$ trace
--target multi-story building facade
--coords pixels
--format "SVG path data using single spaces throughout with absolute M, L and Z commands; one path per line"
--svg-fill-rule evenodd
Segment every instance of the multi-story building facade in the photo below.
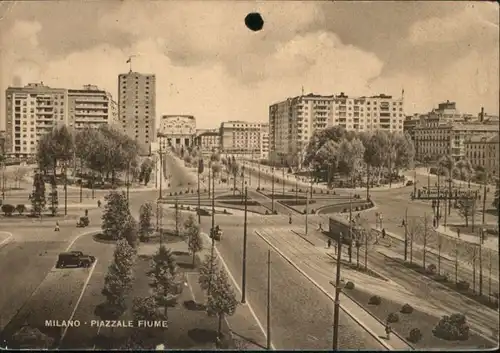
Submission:
M 260 148 L 260 158 L 262 159 L 266 159 L 266 161 L 269 157 L 269 124 L 267 123 L 263 123 L 262 125 L 261 123 Z
M 112 98 L 110 93 L 100 89 L 94 85 L 86 85 L 81 89 L 68 89 L 68 125 L 78 130 L 84 127 L 89 127 L 96 128 L 104 124 L 108 124 L 121 130 L 121 124 L 119 124 L 117 103 Z
M 270 149 L 274 151 L 277 158 L 289 157 L 303 154 L 306 147 L 315 131 L 338 125 L 352 131 L 368 131 L 381 130 L 402 132 L 404 116 L 403 97 L 395 99 L 390 96 L 381 94 L 377 96 L 367 97 L 349 97 L 342 92 L 340 95 L 333 95 L 327 96 L 311 94 L 291 98 L 274 104 L 269 107 L 269 131 Z
M 498 127 L 494 125 L 471 123 L 455 123 L 451 121 L 435 120 L 423 120 L 414 130 L 415 159 L 422 161 L 428 158 L 432 160 L 436 160 L 445 155 L 450 155 L 455 160 L 463 159 L 466 155 L 465 141 L 473 136 L 483 135 L 488 136 L 492 136 L 498 133 Z
M 484 168 L 494 176 L 498 175 L 500 153 L 499 155 L 499 133 L 495 135 L 473 135 L 466 138 L 464 142 L 465 148 L 465 158 L 470 161 L 473 166 L 479 166 Z
M 67 124 L 68 120 L 68 90 L 61 88 L 50 88 L 42 83 L 32 83 L 22 87 L 8 87 L 6 91 L 6 134 L 10 136 L 7 140 L 5 148 L 6 154 L 18 158 L 24 158 L 36 154 L 38 143 L 41 137 L 52 130 L 56 126 L 60 124 Z
M 229 121 L 227 122 L 222 122 L 220 126 L 220 140 L 221 152 L 229 156 L 249 158 L 257 158 L 260 156 L 261 148 L 261 123 L 254 123 L 242 121 Z
M 419 116 L 417 120 L 411 122 L 411 128 L 409 128 L 410 123 L 406 123 L 406 127 L 405 131 L 409 133 L 413 140 L 415 148 L 415 159 L 422 161 L 427 159 L 436 160 L 445 155 L 450 155 L 456 160 L 466 158 L 467 154 L 466 147 L 466 141 L 475 141 L 474 136 L 481 138 L 481 136 L 491 137 L 498 132 L 498 125 L 484 121 L 484 108 L 477 118 L 471 114 L 462 114 L 457 111 L 455 102 L 447 102 L 439 104 L 438 109 L 434 109 L 427 114 Z
M 156 77 L 152 74 L 143 74 L 131 71 L 128 73 L 119 75 L 118 80 L 118 104 L 119 118 L 124 132 L 130 137 L 138 142 L 141 149 L 141 154 L 150 154 L 151 143 L 156 140 Z
M 179 146 L 190 147 L 194 145 L 194 140 L 196 132 L 196 120 L 194 116 L 190 115 L 162 115 L 160 122 L 160 127 L 157 136 L 160 147 L 164 150 L 170 146 L 181 147 Z
M 206 154 L 212 153 L 220 148 L 220 135 L 218 131 L 206 131 L 196 136 L 195 141 L 196 145 L 199 146 L 201 151 Z

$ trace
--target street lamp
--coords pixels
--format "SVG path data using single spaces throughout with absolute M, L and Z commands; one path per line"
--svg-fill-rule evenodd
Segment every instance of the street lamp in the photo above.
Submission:
M 340 272 L 341 268 L 342 240 L 343 236 L 340 232 L 337 244 L 336 274 L 335 289 L 334 313 L 333 324 L 332 351 L 338 351 L 338 334 L 339 324 L 340 302 L 340 292 L 342 291 L 341 284 L 341 276 Z
M 272 205 L 272 212 L 274 215 L 274 164 L 271 169 L 272 173 L 272 191 L 271 195 Z
M 244 303 L 246 302 L 246 269 L 247 247 L 247 202 L 248 198 L 247 191 L 247 187 L 245 187 L 244 198 L 245 196 L 244 215 L 244 226 L 243 247 L 243 257 L 242 278 L 242 297 L 241 302 Z

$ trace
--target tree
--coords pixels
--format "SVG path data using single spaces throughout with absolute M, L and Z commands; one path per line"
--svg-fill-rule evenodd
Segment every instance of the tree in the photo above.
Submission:
M 104 197 L 106 202 L 102 217 L 102 229 L 106 238 L 116 240 L 123 238 L 126 225 L 130 215 L 130 213 L 125 193 L 121 192 L 112 191 Z
M 139 177 L 139 181 L 144 183 L 145 187 L 149 183 L 151 176 L 151 175 L 153 168 L 153 162 L 150 158 L 146 158 L 142 163 L 140 167 Z
M 456 166 L 459 178 L 468 182 L 468 187 L 470 190 L 470 183 L 474 174 L 474 169 L 471 162 L 469 160 L 465 159 L 460 159 L 456 164 Z
M 233 195 L 235 195 L 236 186 L 236 182 L 237 176 L 239 172 L 239 165 L 234 161 L 233 161 L 230 166 L 230 172 L 233 177 Z
M 432 236 L 434 231 L 432 225 L 431 218 L 429 215 L 425 214 L 421 225 L 421 229 L 423 240 L 423 255 L 422 266 L 425 270 L 426 264 L 427 246 L 429 242 L 429 240 L 432 240 Z M 410 244 L 410 257 L 412 260 L 413 256 L 413 240 Z
M 55 176 L 53 176 L 51 184 L 50 203 L 50 208 L 52 216 L 56 216 L 57 215 L 58 207 L 58 194 L 56 180 Z
M 222 321 L 225 316 L 231 316 L 235 313 L 238 303 L 235 293 L 228 280 L 227 274 L 223 270 L 219 270 L 212 290 L 208 297 L 207 306 L 207 311 L 208 315 L 213 315 L 218 317 L 218 337 L 220 342 L 221 337 Z
M 20 188 L 20 184 L 21 182 L 28 173 L 28 169 L 20 166 L 15 168 L 13 174 L 14 180 L 16 184 L 16 187 Z
M 42 136 L 39 142 L 37 152 L 37 157 L 38 163 L 41 168 L 46 170 L 48 167 L 52 167 L 53 171 L 53 175 L 56 175 L 56 169 L 58 165 L 58 162 L 63 162 L 71 160 L 73 158 L 74 144 L 72 133 L 65 124 L 54 128 L 53 130 Z
M 497 213 L 497 215 L 500 211 L 500 184 L 499 180 L 497 180 L 497 181 L 493 199 L 492 206 L 496 209 Z
M 337 126 L 321 130 L 316 130 L 310 140 L 306 148 L 304 156 L 303 165 L 308 166 L 317 158 L 317 152 L 323 145 L 329 141 L 333 141 L 338 144 L 345 137 L 346 133 L 345 127 Z
M 190 215 L 183 225 L 186 230 L 186 234 L 188 238 L 188 247 L 193 256 L 192 261 L 193 268 L 195 265 L 195 257 L 197 252 L 203 250 L 203 243 L 200 232 L 200 227 L 193 215 Z
M 137 223 L 132 215 L 130 215 L 127 220 L 127 221 L 124 226 L 123 235 L 123 237 L 133 249 L 137 249 L 139 245 L 140 240 L 138 234 L 139 232 Z
M 33 191 L 31 195 L 31 202 L 32 206 L 31 208 L 31 212 L 33 216 L 40 216 L 45 208 L 46 204 L 45 193 L 45 182 L 42 175 L 39 173 L 35 173 L 33 181 Z
M 133 278 L 133 268 L 135 261 L 136 252 L 128 243 L 124 238 L 117 241 L 112 262 L 105 277 L 104 286 L 102 293 L 106 298 L 105 302 L 96 307 L 95 314 L 104 320 L 115 320 L 121 317 L 127 309 L 126 300 L 132 286 Z
M 210 254 L 205 256 L 205 258 L 199 270 L 199 277 L 198 281 L 200 285 L 203 290 L 208 290 L 211 281 L 214 282 L 217 272 L 218 274 L 219 268 L 218 259 L 216 254 L 213 255 L 213 258 Z
M 354 175 L 356 170 L 359 169 L 363 160 L 365 149 L 362 143 L 357 137 L 349 141 L 347 139 L 342 141 L 339 146 L 338 149 L 339 160 L 342 162 L 346 169 L 347 174 L 351 177 L 351 181 L 354 181 Z
M 464 219 L 466 223 L 466 227 L 468 227 L 469 217 L 473 217 L 474 214 L 476 210 L 475 211 L 476 205 L 476 199 L 471 197 L 472 198 L 463 198 L 458 200 L 457 204 L 458 208 L 458 212 L 463 219 L 464 217 Z
M 14 347 L 10 347 L 8 348 L 23 349 L 48 349 L 52 348 L 54 343 L 54 339 L 40 331 L 38 328 L 34 328 L 27 325 L 25 325 L 12 335 L 12 339 L 11 340 Z
M 376 130 L 372 135 L 369 140 L 365 147 L 367 151 L 365 155 L 365 160 L 370 166 L 375 168 L 378 172 L 377 182 L 379 184 L 382 170 L 387 161 L 387 153 L 390 149 L 390 143 L 389 138 L 386 132 L 381 130 Z
M 153 215 L 153 205 L 149 202 L 141 205 L 139 212 L 139 234 L 140 240 L 144 242 L 148 240 L 148 238 L 152 235 L 153 231 L 152 219 Z
M 401 134 L 395 133 L 393 136 L 393 143 L 395 154 L 394 166 L 398 175 L 400 169 L 410 168 L 414 164 L 415 150 L 413 142 L 411 138 L 408 134 Z
M 423 225 L 420 219 L 416 217 L 410 217 L 412 218 L 408 218 L 407 224 L 405 226 L 406 228 L 407 246 L 410 246 L 410 264 L 412 264 L 413 257 L 413 253 L 412 251 L 413 247 L 412 245 L 415 241 L 420 240 L 424 232 L 423 231 Z
M 182 292 L 182 281 L 176 261 L 172 252 L 164 246 L 162 245 L 152 259 L 150 266 L 150 270 L 148 274 L 151 279 L 151 286 L 153 289 L 155 299 L 158 305 L 164 307 L 164 319 L 168 320 L 168 305 L 176 296 Z
M 135 322 L 142 321 L 153 321 L 161 319 L 161 316 L 158 311 L 158 304 L 153 296 L 149 296 L 145 297 L 137 297 L 133 299 L 132 314 Z M 158 328 L 149 328 L 143 327 L 139 328 L 138 326 L 131 338 L 132 343 L 138 344 L 140 348 L 145 348 L 140 345 L 142 339 L 145 335 L 149 336 L 153 336 L 160 331 Z

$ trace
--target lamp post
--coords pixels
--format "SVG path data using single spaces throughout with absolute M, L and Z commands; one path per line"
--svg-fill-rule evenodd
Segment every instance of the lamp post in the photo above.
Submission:
M 340 293 L 342 289 L 340 281 L 341 277 L 340 273 L 341 267 L 341 261 L 342 233 L 340 233 L 337 245 L 336 273 L 335 290 L 334 312 L 333 323 L 332 351 L 338 351 L 338 334 L 339 324 L 340 302 Z
M 247 195 L 247 189 L 245 186 L 245 191 L 244 195 L 245 197 L 244 218 L 244 227 L 243 232 L 244 230 L 243 241 L 243 256 L 242 277 L 242 297 L 241 302 L 244 303 L 246 302 L 246 269 L 247 247 Z
M 271 251 L 272 250 L 268 249 L 267 270 L 267 326 L 267 335 L 266 346 L 267 350 L 271 350 Z
M 64 208 L 65 212 L 65 217 L 67 214 L 67 164 L 65 161 L 63 166 L 64 168 L 64 184 L 65 200 L 65 204 Z M 56 177 L 55 174 L 54 177 Z
M 271 195 L 272 207 L 272 212 L 274 215 L 274 165 L 271 170 L 272 170 L 272 191 Z
M 261 165 L 259 160 L 258 167 L 258 187 L 260 191 L 260 187 L 261 185 L 260 186 L 261 174 Z
M 215 248 L 215 204 L 214 193 L 212 193 L 212 201 L 211 228 L 210 232 L 212 237 L 211 238 L 211 253 L 210 257 L 211 261 L 210 266 L 210 276 L 208 290 L 207 292 L 209 296 L 211 292 L 213 273 L 214 252 Z M 212 183 L 214 183 L 213 178 L 212 179 Z M 209 171 L 210 173 L 210 168 Z

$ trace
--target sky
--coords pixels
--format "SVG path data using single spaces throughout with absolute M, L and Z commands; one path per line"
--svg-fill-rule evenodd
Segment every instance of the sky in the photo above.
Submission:
M 117 99 L 118 75 L 129 71 L 126 59 L 133 54 L 133 71 L 156 74 L 157 114 L 189 114 L 195 116 L 198 128 L 215 128 L 226 120 L 268 121 L 268 106 L 289 97 L 300 95 L 303 86 L 305 93 L 363 95 L 388 94 L 399 98 L 404 88 L 406 115 L 428 112 L 440 102 L 448 100 L 457 102 L 458 111 L 477 114 L 482 106 L 488 114 L 499 114 L 499 9 L 496 3 L 434 1 L 360 2 L 272 1 L 256 2 L 234 1 L 68 1 L 0 1 L 0 128 L 4 128 L 5 90 L 8 86 L 42 81 L 50 87 L 78 88 L 85 84 L 94 84 L 109 91 Z M 259 12 L 264 18 L 264 29 L 253 33 L 245 27 L 244 18 L 250 12 Z

